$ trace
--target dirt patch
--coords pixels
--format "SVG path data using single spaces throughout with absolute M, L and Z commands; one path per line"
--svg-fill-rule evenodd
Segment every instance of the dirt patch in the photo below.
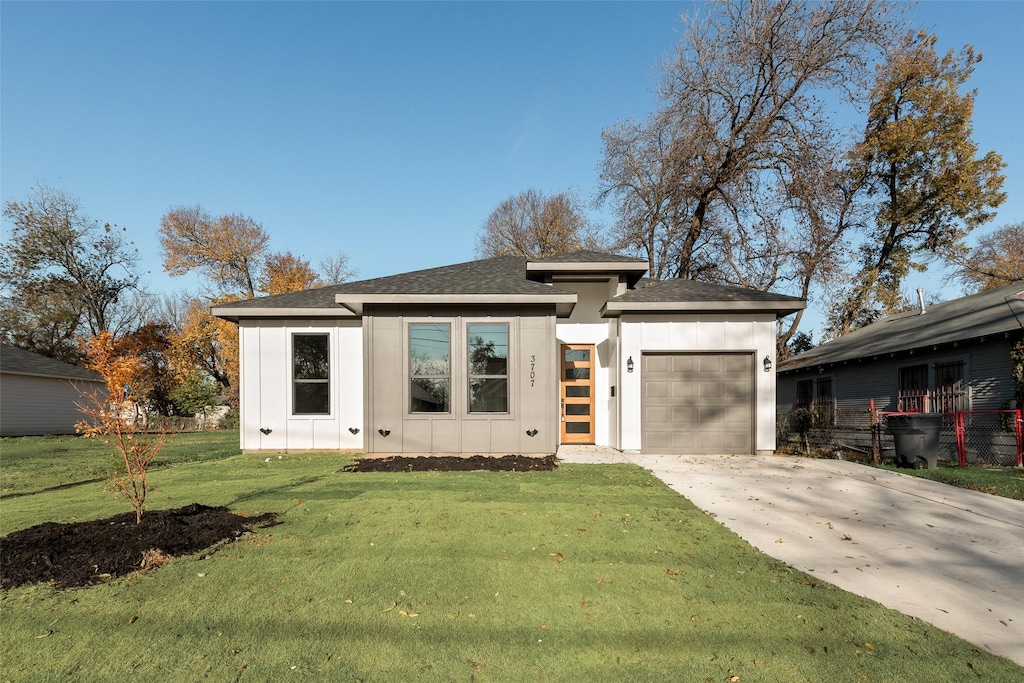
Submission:
M 470 471 L 479 470 L 499 472 L 519 471 L 553 471 L 557 466 L 557 461 L 554 455 L 535 457 L 516 455 L 508 455 L 497 457 L 476 455 L 471 457 L 451 456 L 437 456 L 409 457 L 397 456 L 382 458 L 363 458 L 343 468 L 344 472 L 398 472 L 421 471 Z
M 169 557 L 193 554 L 235 538 L 255 527 L 263 528 L 276 523 L 274 513 L 268 513 L 256 518 L 249 518 L 232 513 L 226 508 L 194 504 L 172 510 L 146 511 L 140 524 L 136 524 L 134 512 L 120 514 L 106 519 L 65 524 L 50 522 L 16 532 L 0 539 L 0 587 L 6 589 L 44 581 L 60 589 L 92 585 L 148 567 L 160 566 Z

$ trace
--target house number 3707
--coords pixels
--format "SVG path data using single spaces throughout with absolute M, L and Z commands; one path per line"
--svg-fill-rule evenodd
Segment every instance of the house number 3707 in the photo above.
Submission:
M 535 386 L 536 372 L 536 356 L 531 354 L 530 361 L 530 379 L 531 387 Z

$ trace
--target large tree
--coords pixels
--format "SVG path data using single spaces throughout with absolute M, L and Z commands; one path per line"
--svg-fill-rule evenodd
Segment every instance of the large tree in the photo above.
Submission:
M 960 277 L 974 292 L 997 288 L 1020 281 L 1024 281 L 1024 221 L 1012 224 L 1003 226 L 993 232 L 978 238 L 976 245 L 970 252 L 969 256 L 960 263 Z
M 876 204 L 875 220 L 861 248 L 861 265 L 852 294 L 835 308 L 831 317 L 831 333 L 838 335 L 898 309 L 902 298 L 901 285 L 911 269 L 922 269 L 928 261 L 937 257 L 955 262 L 965 253 L 964 239 L 971 230 L 989 220 L 1005 198 L 1001 171 L 1005 164 L 994 150 L 980 156 L 972 137 L 972 117 L 976 91 L 961 92 L 981 57 L 969 46 L 940 56 L 935 50 L 936 36 L 923 32 L 908 34 L 878 71 L 870 99 L 870 108 L 864 137 L 853 155 L 851 172 L 862 179 Z
M 196 372 L 211 377 L 220 384 L 229 403 L 237 405 L 239 365 L 238 331 L 236 325 L 213 317 L 208 310 L 211 305 L 252 298 L 261 295 L 274 295 L 337 283 L 351 276 L 354 271 L 349 267 L 347 257 L 341 252 L 322 261 L 323 275 L 315 271 L 308 261 L 287 251 L 279 253 L 269 253 L 269 236 L 260 223 L 239 213 L 213 217 L 199 205 L 171 209 L 162 219 L 159 232 L 165 270 L 173 277 L 196 271 L 204 275 L 209 283 L 207 294 L 187 301 L 168 299 L 164 304 L 174 331 L 169 335 L 170 343 L 168 354 L 176 370 L 184 378 Z
M 576 195 L 570 192 L 561 192 L 549 195 L 530 189 L 509 197 L 501 202 L 488 217 L 478 234 L 476 252 L 481 257 L 516 255 L 531 258 L 541 258 L 593 246 L 585 214 Z
M 648 257 L 654 275 L 727 281 L 732 278 L 722 270 L 723 255 L 732 252 L 730 229 L 743 224 L 762 231 L 768 249 L 793 249 L 794 245 L 773 244 L 751 198 L 762 194 L 760 187 L 776 193 L 800 173 L 815 170 L 802 155 L 808 150 L 834 148 L 835 138 L 821 93 L 829 91 L 854 95 L 867 80 L 869 62 L 889 43 L 901 11 L 898 6 L 878 0 L 833 0 L 815 3 L 762 0 L 725 0 L 711 4 L 708 12 L 684 16 L 683 38 L 674 57 L 663 65 L 659 108 L 642 124 L 627 121 L 604 131 L 604 159 L 601 169 L 602 197 L 612 201 L 619 214 L 618 237 Z
M 100 331 L 125 332 L 139 324 L 139 298 L 131 296 L 138 293 L 137 252 L 128 239 L 125 230 L 109 224 L 102 224 L 86 215 L 76 198 L 61 190 L 39 184 L 27 199 L 7 201 L 2 214 L 12 223 L 7 240 L 0 248 L 0 279 L 3 283 L 0 310 L 5 341 L 41 354 L 71 362 L 81 361 L 76 338 L 97 335 Z
M 174 208 L 163 216 L 159 233 L 165 270 L 172 276 L 180 276 L 196 269 L 204 275 L 222 292 L 240 293 L 246 298 L 255 298 L 259 273 L 265 261 L 269 236 L 260 224 L 251 218 L 238 214 L 213 217 L 198 205 Z

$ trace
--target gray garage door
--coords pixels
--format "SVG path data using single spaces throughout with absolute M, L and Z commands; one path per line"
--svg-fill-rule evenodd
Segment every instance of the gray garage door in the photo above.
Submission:
M 662 353 L 642 355 L 642 451 L 653 453 L 706 454 L 753 453 L 753 354 Z

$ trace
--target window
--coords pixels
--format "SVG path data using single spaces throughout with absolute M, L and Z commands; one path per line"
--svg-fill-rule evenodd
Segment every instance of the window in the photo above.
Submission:
M 946 414 L 967 410 L 966 395 L 964 387 L 965 361 L 956 361 L 954 362 L 938 363 L 934 366 L 935 372 L 935 384 L 933 406 L 935 412 Z
M 833 391 L 833 381 L 832 377 L 818 377 L 815 381 L 815 401 L 813 411 L 814 417 L 814 421 L 817 426 L 833 426 L 835 423 L 835 403 Z
M 915 365 L 899 369 L 898 406 L 898 411 L 910 413 L 922 413 L 928 411 L 928 365 Z
M 508 378 L 509 334 L 508 324 L 468 324 L 468 355 L 469 413 L 507 413 L 509 400 Z
M 797 397 L 795 407 L 797 409 L 805 409 L 809 411 L 813 409 L 813 401 L 814 381 L 809 379 L 807 380 L 801 380 L 797 382 Z
M 812 413 L 814 426 L 819 427 L 832 426 L 835 422 L 835 404 L 833 388 L 833 377 L 817 377 L 813 379 L 799 380 L 797 386 L 796 409 L 804 409 Z
M 410 324 L 409 333 L 410 413 L 450 413 L 450 353 L 451 349 L 450 328 L 449 324 Z
M 328 334 L 294 334 L 292 338 L 293 372 L 293 415 L 330 415 L 329 358 Z

